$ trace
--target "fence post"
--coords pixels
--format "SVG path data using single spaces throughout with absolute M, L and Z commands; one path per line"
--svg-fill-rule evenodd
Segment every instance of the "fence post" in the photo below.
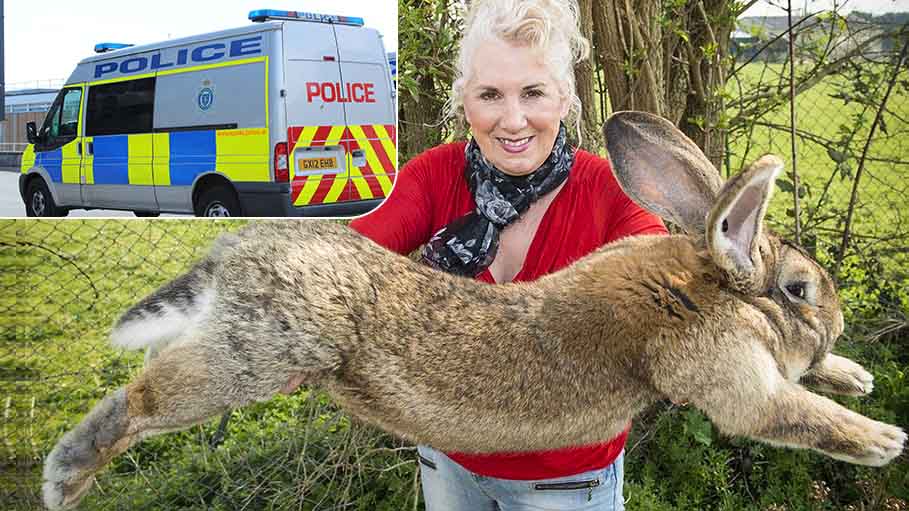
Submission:
M 794 40 L 797 34 L 792 31 L 792 15 L 791 0 L 787 1 L 787 15 L 789 31 L 788 43 L 789 65 L 789 101 L 791 152 L 791 157 L 793 190 L 795 242 L 801 246 L 801 234 L 799 193 L 800 185 L 797 169 L 796 132 L 795 81 L 794 61 L 795 57 L 794 50 Z

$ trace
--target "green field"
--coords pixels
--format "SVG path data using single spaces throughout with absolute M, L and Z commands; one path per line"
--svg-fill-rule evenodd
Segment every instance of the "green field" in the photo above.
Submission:
M 145 295 L 182 272 L 205 253 L 210 242 L 221 232 L 238 228 L 243 222 L 216 222 L 193 220 L 119 221 L 28 221 L 0 221 L 0 308 L 3 325 L 0 341 L 0 402 L 3 406 L 0 458 L 0 510 L 40 509 L 40 471 L 44 456 L 64 432 L 73 427 L 98 399 L 125 383 L 142 368 L 142 354 L 118 351 L 107 344 L 108 330 L 120 314 Z M 291 503 L 317 508 L 342 502 L 361 501 L 361 509 L 373 509 L 389 496 L 396 502 L 414 499 L 412 458 L 402 458 L 402 446 L 368 428 L 351 428 L 349 420 L 320 395 L 301 391 L 290 397 L 280 396 L 267 404 L 234 411 L 224 442 L 214 451 L 207 446 L 217 429 L 218 421 L 189 431 L 152 438 L 116 460 L 100 478 L 81 509 L 284 509 Z
M 801 219 L 807 230 L 823 244 L 838 243 L 846 210 L 849 204 L 860 157 L 878 107 L 853 100 L 847 102 L 835 96 L 848 89 L 844 77 L 832 76 L 796 97 L 796 127 L 807 136 L 796 136 L 796 168 L 804 191 L 800 201 Z M 909 105 L 909 87 L 903 79 L 890 95 L 884 117 L 884 130 L 878 129 L 872 139 L 859 185 L 852 229 L 861 248 L 867 243 L 877 243 L 886 256 L 895 256 L 909 248 L 909 224 L 903 221 L 909 213 Z M 730 167 L 736 170 L 763 154 L 771 152 L 783 157 L 787 164 L 786 173 L 791 172 L 793 159 L 789 126 L 790 122 L 788 101 L 764 116 L 749 129 L 736 132 L 730 140 Z M 778 191 L 771 206 L 771 224 L 785 232 L 792 232 L 794 201 L 793 192 Z M 781 73 L 789 72 L 784 66 L 751 64 L 743 70 L 741 78 L 744 90 L 758 83 L 778 83 Z M 890 74 L 881 66 L 879 79 L 872 90 L 882 96 Z M 738 92 L 735 82 L 729 82 L 730 92 Z M 821 141 L 830 141 L 834 147 L 825 147 Z M 899 265 L 905 268 L 907 259 L 899 259 Z M 786 131 L 766 125 L 785 126 Z M 738 111 L 730 110 L 728 115 L 735 116 Z M 782 178 L 791 183 L 791 175 Z
M 194 222 L 27 221 L 0 222 L 0 267 L 2 334 L 0 341 L 0 398 L 3 404 L 1 460 L 5 460 L 4 475 L 0 488 L 15 492 L 11 504 L 25 504 L 37 489 L 35 473 L 52 443 L 98 399 L 121 384 L 141 366 L 141 355 L 120 353 L 109 346 L 105 338 L 116 317 L 139 298 L 186 268 L 189 262 L 201 256 L 208 242 L 231 224 Z M 17 499 L 24 491 L 28 499 Z M 7 508 L 0 499 L 0 508 Z

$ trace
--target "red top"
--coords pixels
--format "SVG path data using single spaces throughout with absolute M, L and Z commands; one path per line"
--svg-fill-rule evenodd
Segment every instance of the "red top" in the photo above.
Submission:
M 527 253 L 523 266 L 512 281 L 530 281 L 563 268 L 609 242 L 631 235 L 667 232 L 661 220 L 637 206 L 621 190 L 614 178 L 608 161 L 578 149 L 571 173 L 541 220 Z M 465 142 L 437 146 L 419 155 L 407 163 L 398 174 L 393 191 L 381 206 L 369 214 L 352 221 L 351 227 L 388 249 L 406 255 L 429 240 L 432 235 L 451 221 L 474 210 L 475 204 L 464 177 L 465 159 Z M 446 453 L 469 471 L 485 476 L 517 480 L 546 479 L 571 475 L 606 467 L 614 461 L 623 449 L 628 431 L 605 443 L 564 449 L 533 452 L 482 454 Z M 480 281 L 495 284 L 488 269 L 475 278 Z

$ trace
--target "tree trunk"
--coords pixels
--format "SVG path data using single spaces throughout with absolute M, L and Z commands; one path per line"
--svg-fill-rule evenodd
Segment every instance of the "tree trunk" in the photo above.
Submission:
M 733 10 L 735 3 L 728 0 L 693 0 L 670 2 L 654 0 L 594 0 L 593 8 L 595 56 L 603 69 L 612 110 L 639 110 L 654 113 L 670 120 L 698 144 L 719 170 L 725 149 L 724 133 L 719 125 L 723 107 L 720 94 L 726 78 L 729 37 L 735 21 Z
M 603 145 L 601 130 L 601 121 L 598 115 L 594 83 L 595 83 L 594 67 L 591 55 L 588 59 L 578 64 L 575 68 L 576 83 L 577 93 L 582 105 L 582 117 L 580 121 L 582 139 L 578 145 L 595 154 L 601 152 Z M 582 35 L 593 43 L 593 0 L 579 0 L 579 16 Z
M 399 161 L 403 163 L 417 154 L 443 142 L 451 134 L 452 124 L 444 121 L 445 107 L 454 75 L 453 58 L 457 50 L 457 35 L 462 31 L 462 9 L 459 0 L 401 0 L 399 22 L 399 53 L 402 64 L 399 68 L 398 81 L 399 109 Z
M 700 147 L 717 169 L 721 169 L 725 152 L 725 126 L 720 125 L 724 104 L 721 93 L 725 84 L 729 65 L 728 52 L 730 36 L 735 20 L 732 6 L 728 0 L 697 0 L 688 11 L 688 28 L 689 40 L 685 47 L 688 59 L 687 72 L 691 85 L 688 91 L 683 115 L 679 121 L 679 128 Z
M 442 104 L 433 99 L 437 91 L 431 76 L 422 76 L 418 78 L 416 90 L 407 91 L 399 97 L 400 106 L 399 111 L 400 132 L 399 136 L 400 142 L 399 150 L 401 162 L 405 162 L 417 154 L 442 142 L 442 128 L 438 126 L 443 116 Z
M 593 8 L 594 28 L 594 41 L 596 56 L 604 72 L 604 77 L 613 111 L 626 110 L 639 110 L 665 116 L 667 109 L 664 93 L 665 87 L 663 69 L 663 56 L 661 51 L 662 29 L 658 21 L 661 12 L 661 1 L 655 0 L 595 0 Z

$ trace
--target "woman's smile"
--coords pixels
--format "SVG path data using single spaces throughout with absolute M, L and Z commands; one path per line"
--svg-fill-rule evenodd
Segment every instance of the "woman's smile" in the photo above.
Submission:
M 517 139 L 513 138 L 508 138 L 496 137 L 505 151 L 514 154 L 520 153 L 526 150 L 529 146 L 534 137 L 532 136 L 529 136 Z

